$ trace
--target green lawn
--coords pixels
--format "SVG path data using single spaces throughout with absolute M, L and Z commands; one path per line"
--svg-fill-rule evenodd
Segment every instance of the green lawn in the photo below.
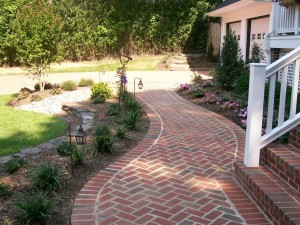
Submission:
M 98 72 L 99 70 L 112 71 L 116 71 L 121 65 L 118 58 L 115 59 L 111 58 L 109 59 L 104 59 L 99 61 L 81 62 L 74 63 L 70 62 L 64 62 L 58 65 L 52 65 L 51 67 L 52 69 L 48 72 L 51 73 L 75 72 Z M 133 60 L 129 62 L 126 67 L 128 71 L 149 71 L 160 70 L 156 65 L 160 62 L 165 62 L 168 56 L 132 56 Z M 26 74 L 26 71 L 21 68 L 0 68 L 0 75 L 7 75 Z
M 28 111 L 18 110 L 8 106 L 5 106 L 6 103 L 13 98 L 13 95 L 4 95 L 0 97 L 0 156 L 4 156 L 10 154 L 18 152 L 22 148 L 32 147 L 44 142 L 65 134 L 66 132 L 66 124 L 61 119 L 56 117 Z

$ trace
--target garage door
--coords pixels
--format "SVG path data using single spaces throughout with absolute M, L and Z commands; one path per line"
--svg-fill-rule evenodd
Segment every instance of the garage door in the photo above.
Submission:
M 259 43 L 257 44 L 261 45 L 262 49 L 264 49 L 264 36 L 269 30 L 269 17 L 264 17 L 266 18 L 255 19 L 251 20 L 251 24 L 250 41 L 250 48 L 252 47 L 253 42 Z M 251 49 L 250 49 L 250 53 L 251 53 Z
M 233 22 L 235 23 L 230 23 L 229 26 L 231 30 L 232 31 L 234 32 L 240 42 L 241 28 L 241 22 Z

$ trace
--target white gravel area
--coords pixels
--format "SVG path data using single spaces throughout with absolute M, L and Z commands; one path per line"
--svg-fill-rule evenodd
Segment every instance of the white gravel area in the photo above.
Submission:
M 86 100 L 90 98 L 91 94 L 91 93 L 90 89 L 82 89 L 80 90 L 72 91 L 68 92 L 64 92 L 63 94 L 50 97 L 45 99 L 41 101 L 35 102 L 17 107 L 15 108 L 22 110 L 32 111 L 47 114 L 54 114 L 61 113 L 62 111 L 62 106 L 63 102 L 77 102 Z

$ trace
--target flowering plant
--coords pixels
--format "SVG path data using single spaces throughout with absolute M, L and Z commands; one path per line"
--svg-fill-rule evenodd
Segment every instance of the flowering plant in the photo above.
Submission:
M 239 104 L 233 101 L 227 101 L 223 103 L 223 105 L 222 103 L 220 107 L 223 109 L 237 109 L 239 106 Z
M 223 99 L 216 94 L 214 93 L 205 93 L 204 98 L 204 102 L 209 103 L 213 103 L 220 104 L 220 103 L 222 100 Z
M 212 80 L 205 80 L 202 85 L 202 87 L 212 87 L 214 84 Z
M 183 83 L 185 84 L 180 84 L 179 90 L 191 90 L 191 85 L 187 83 Z

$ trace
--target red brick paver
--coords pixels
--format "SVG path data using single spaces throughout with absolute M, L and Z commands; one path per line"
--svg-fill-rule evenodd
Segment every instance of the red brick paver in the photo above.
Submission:
M 249 198 L 240 188 L 232 177 L 232 169 L 237 151 L 243 149 L 244 131 L 222 117 L 186 101 L 177 96 L 173 91 L 159 91 L 140 92 L 139 96 L 146 104 L 146 111 L 150 119 L 150 128 L 144 140 L 117 162 L 101 171 L 84 186 L 74 203 L 72 218 L 72 224 L 123 224 L 157 224 L 170 225 L 177 224 L 181 225 L 202 224 L 270 224 Z

